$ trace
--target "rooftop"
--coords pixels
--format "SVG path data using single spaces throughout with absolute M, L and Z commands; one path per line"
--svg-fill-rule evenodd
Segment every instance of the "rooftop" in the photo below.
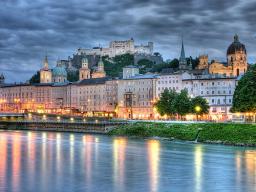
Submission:
M 79 81 L 73 84 L 80 85 L 94 85 L 101 84 L 105 84 L 105 82 L 112 79 L 113 78 L 107 77 L 103 77 L 105 78 L 96 78 L 86 79 Z

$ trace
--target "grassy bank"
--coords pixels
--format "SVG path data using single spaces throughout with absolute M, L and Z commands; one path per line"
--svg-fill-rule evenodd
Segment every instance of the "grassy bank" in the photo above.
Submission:
M 230 124 L 216 123 L 194 124 L 175 124 L 153 123 L 135 123 L 133 124 L 125 125 L 113 130 L 108 134 L 113 135 L 128 136 L 147 137 L 161 137 L 189 141 L 194 141 L 196 138 L 199 130 L 201 130 L 198 137 L 198 142 L 211 143 L 218 143 L 232 145 L 239 145 L 256 146 L 256 125 L 244 124 Z

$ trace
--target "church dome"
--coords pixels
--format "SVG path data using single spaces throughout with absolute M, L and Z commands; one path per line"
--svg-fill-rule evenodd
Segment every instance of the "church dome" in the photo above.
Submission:
M 234 42 L 228 47 L 227 51 L 227 55 L 234 54 L 238 51 L 243 51 L 246 55 L 246 50 L 245 45 L 239 42 L 239 38 L 238 35 L 235 35 L 234 38 Z
M 52 72 L 53 76 L 67 76 L 67 72 L 65 68 L 61 66 L 55 66 L 57 67 L 53 68 Z

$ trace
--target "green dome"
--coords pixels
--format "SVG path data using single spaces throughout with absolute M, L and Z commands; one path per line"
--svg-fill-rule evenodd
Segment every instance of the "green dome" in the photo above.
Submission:
M 67 76 L 67 72 L 65 68 L 60 66 L 55 66 L 57 67 L 53 68 L 52 72 L 53 76 Z

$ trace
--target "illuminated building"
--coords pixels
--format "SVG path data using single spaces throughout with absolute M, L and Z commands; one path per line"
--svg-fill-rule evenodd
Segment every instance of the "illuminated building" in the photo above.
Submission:
M 83 58 L 82 61 L 82 66 L 79 70 L 79 79 L 80 81 L 84 79 L 90 79 L 91 76 L 89 67 L 88 60 L 87 58 Z
M 227 63 L 221 63 L 217 61 L 213 61 L 209 66 L 209 73 L 212 74 L 221 74 L 227 76 L 232 76 L 236 77 L 240 75 L 242 75 L 246 72 L 248 67 L 247 58 L 247 52 L 244 44 L 240 43 L 238 36 L 239 35 L 235 35 L 234 38 L 234 40 L 228 48 L 227 51 Z M 202 64 L 197 67 L 201 68 L 202 66 Z M 204 58 L 205 60 L 206 63 L 206 58 Z
M 125 78 L 118 80 L 118 117 L 122 118 L 139 119 L 147 119 L 154 118 L 155 114 L 153 108 L 156 96 L 156 87 L 157 75 L 151 74 L 141 75 L 136 74 L 135 76 L 129 76 Z M 125 73 L 126 71 L 127 70 L 122 71 Z M 126 77 L 126 75 L 122 76 Z
M 50 69 L 49 68 L 48 59 L 46 55 L 43 63 L 43 67 L 40 71 L 40 83 L 51 83 L 52 81 L 52 73 Z

